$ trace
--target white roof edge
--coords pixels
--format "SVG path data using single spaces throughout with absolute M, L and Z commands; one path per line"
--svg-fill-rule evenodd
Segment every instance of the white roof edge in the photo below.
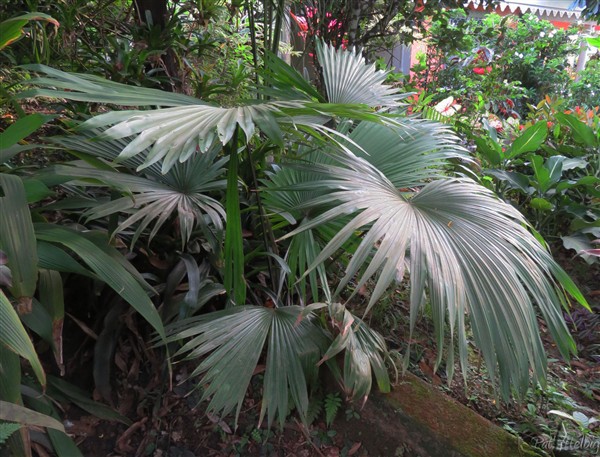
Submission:
M 578 8 L 570 9 L 569 6 L 573 0 L 561 1 L 525 0 L 501 0 L 493 10 L 505 13 L 515 13 L 518 9 L 523 13 L 530 13 L 551 18 L 576 20 L 580 18 L 582 8 Z M 484 0 L 469 0 L 464 2 L 466 7 L 471 7 L 475 9 L 484 6 Z

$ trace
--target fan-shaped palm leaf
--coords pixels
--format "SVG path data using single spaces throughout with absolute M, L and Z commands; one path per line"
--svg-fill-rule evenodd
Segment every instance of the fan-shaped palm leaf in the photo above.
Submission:
M 226 415 L 237 407 L 238 415 L 251 378 L 255 370 L 264 346 L 268 343 L 261 415 L 261 421 L 266 414 L 269 425 L 278 418 L 281 426 L 288 413 L 289 399 L 304 419 L 308 406 L 307 379 L 314 379 L 318 360 L 328 343 L 328 339 L 320 328 L 313 323 L 310 316 L 301 319 L 302 308 L 294 306 L 275 309 L 251 306 L 237 306 L 226 310 L 208 314 L 178 322 L 168 328 L 168 341 L 178 341 L 185 338 L 192 338 L 177 352 L 176 356 L 185 355 L 187 359 L 203 358 L 191 376 L 203 374 L 200 385 L 208 384 L 203 394 L 203 399 L 210 399 L 208 410 Z
M 365 104 L 369 106 L 382 106 L 389 107 L 398 105 L 398 100 L 407 96 L 407 94 L 399 95 L 397 89 L 384 83 L 388 72 L 376 70 L 375 64 L 367 65 L 361 54 L 354 49 L 350 51 L 341 49 L 337 50 L 331 45 L 317 40 L 317 54 L 318 60 L 323 69 L 323 76 L 329 102 L 343 104 Z
M 428 290 L 440 353 L 447 316 L 451 334 L 458 333 L 462 368 L 467 366 L 465 316 L 469 316 L 475 340 L 483 353 L 493 379 L 499 374 L 504 396 L 509 396 L 511 386 L 523 391 L 528 384 L 530 366 L 536 379 L 543 379 L 546 359 L 540 336 L 533 303 L 537 304 L 562 354 L 567 357 L 575 347 L 562 318 L 560 305 L 566 300 L 553 278 L 558 278 L 582 304 L 586 302 L 561 269 L 526 229 L 526 222 L 516 210 L 473 181 L 465 179 L 451 179 L 432 182 L 411 198 L 402 193 L 377 169 L 363 159 L 354 156 L 340 158 L 340 167 L 323 167 L 324 187 L 338 189 L 323 197 L 317 198 L 305 206 L 321 205 L 326 201 L 336 200 L 340 204 L 293 231 L 289 236 L 352 213 L 353 218 L 326 246 L 315 261 L 312 268 L 324 261 L 360 230 L 366 231 L 348 266 L 336 294 L 360 272 L 357 289 L 378 273 L 377 281 L 368 305 L 369 310 L 394 280 L 402 280 L 408 263 L 411 288 L 411 328 L 425 301 L 424 290 Z M 449 349 L 449 370 L 452 370 L 453 344 Z
M 133 213 L 120 223 L 115 232 L 120 232 L 138 223 L 133 239 L 132 244 L 151 223 L 155 222 L 149 237 L 150 241 L 173 213 L 177 214 L 183 245 L 187 242 L 194 228 L 209 223 L 221 231 L 225 217 L 225 211 L 220 203 L 207 194 L 225 188 L 226 181 L 218 178 L 223 174 L 227 158 L 216 158 L 220 150 L 217 146 L 204 153 L 195 155 L 185 162 L 177 164 L 163 176 L 159 164 L 145 169 L 147 177 L 90 166 L 81 162 L 54 167 L 56 172 L 76 179 L 91 178 L 105 185 L 113 186 L 126 192 L 125 196 L 95 206 L 84 214 L 93 219 L 102 218 L 119 212 Z M 92 143 L 88 140 L 96 132 L 91 132 L 86 135 L 56 138 L 54 142 L 62 145 L 73 151 L 101 157 L 110 160 L 114 160 L 127 142 L 126 140 L 112 140 Z M 147 150 L 138 156 L 128 159 L 125 164 L 134 167 L 143 162 Z M 91 182 L 84 182 L 89 186 Z
M 355 144 L 347 144 L 348 148 L 357 156 L 365 159 L 377 168 L 398 188 L 407 188 L 421 185 L 426 181 L 446 174 L 450 158 L 468 162 L 472 160 L 465 148 L 461 146 L 458 137 L 449 127 L 439 123 L 415 118 L 411 120 L 410 127 L 400 126 L 386 126 L 369 122 L 360 122 L 347 136 Z
M 332 117 L 347 117 L 377 122 L 394 123 L 394 121 L 367 108 L 336 103 L 311 103 L 306 100 L 271 101 L 229 108 L 213 106 L 183 95 L 164 93 L 150 89 L 135 88 L 96 77 L 66 73 L 43 66 L 33 66 L 28 68 L 45 73 L 49 76 L 35 79 L 30 83 L 52 88 L 50 89 L 33 89 L 23 92 L 21 96 L 51 96 L 74 100 L 119 104 L 127 106 L 172 106 L 168 108 L 142 111 L 137 110 L 115 111 L 96 116 L 82 124 L 81 128 L 88 129 L 111 126 L 103 132 L 102 139 L 118 139 L 135 136 L 119 154 L 118 159 L 125 160 L 150 149 L 138 170 L 161 161 L 163 174 L 178 162 L 184 162 L 197 152 L 206 152 L 217 138 L 224 146 L 232 139 L 235 130 L 239 127 L 249 141 L 258 128 L 276 144 L 283 146 L 282 124 L 292 130 L 302 127 L 308 134 L 317 135 L 321 132 L 330 139 L 343 136 L 323 125 Z M 384 95 L 387 86 L 382 86 L 380 77 L 371 75 L 374 70 L 366 66 L 363 59 L 358 57 L 345 61 L 341 53 L 337 52 L 338 58 L 351 75 L 360 74 L 370 78 L 367 85 L 362 88 L 377 96 L 376 102 L 368 106 L 379 106 L 387 100 Z M 363 102 L 346 97 L 347 104 Z M 56 90 L 62 88 L 70 90 L 66 91 Z M 349 84 L 356 84 L 351 79 Z

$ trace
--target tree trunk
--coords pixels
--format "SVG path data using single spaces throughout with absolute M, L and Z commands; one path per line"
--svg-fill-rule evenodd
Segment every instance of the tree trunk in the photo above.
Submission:
M 134 6 L 137 14 L 140 21 L 145 24 L 157 26 L 162 30 L 165 28 L 168 11 L 167 10 L 167 0 L 134 0 Z
M 166 25 L 168 21 L 168 15 L 167 0 L 134 0 L 134 6 L 137 16 L 141 23 L 148 25 L 151 28 L 158 27 L 161 32 L 166 33 Z M 173 91 L 178 91 L 182 85 L 175 53 L 171 47 L 166 47 L 165 52 L 162 56 L 163 67 L 170 80 L 170 87 L 164 87 L 164 89 L 169 89 Z M 166 43 L 172 42 L 169 38 L 165 38 Z

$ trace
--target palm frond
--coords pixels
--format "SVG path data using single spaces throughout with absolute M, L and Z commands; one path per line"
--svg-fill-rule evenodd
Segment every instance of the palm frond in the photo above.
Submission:
M 472 160 L 464 147 L 460 146 L 459 139 L 449 127 L 439 123 L 411 118 L 410 128 L 405 126 L 389 126 L 368 122 L 360 122 L 348 135 L 355 145 L 348 144 L 348 148 L 357 156 L 362 158 L 372 164 L 386 176 L 397 188 L 407 188 L 421 185 L 426 181 L 437 177 L 444 176 L 450 159 L 459 159 L 464 162 L 468 162 Z
M 398 94 L 397 89 L 384 84 L 387 74 L 386 72 L 376 70 L 375 64 L 367 65 L 361 54 L 354 49 L 350 51 L 341 49 L 337 50 L 330 44 L 326 44 L 317 39 L 317 54 L 318 60 L 323 69 L 323 76 L 329 102 L 343 104 L 364 104 L 374 107 L 378 106 L 391 107 L 398 105 L 398 100 L 407 96 Z
M 69 165 L 59 165 L 54 168 L 54 172 L 80 180 L 84 178 L 96 180 L 99 185 L 108 185 L 124 191 L 124 196 L 93 207 L 83 214 L 93 219 L 98 219 L 117 213 L 131 213 L 119 225 L 115 232 L 121 232 L 132 226 L 137 225 L 132 243 L 154 222 L 149 238 L 151 240 L 172 214 L 177 214 L 182 242 L 186 243 L 195 227 L 211 224 L 221 231 L 226 215 L 221 203 L 209 195 L 211 192 L 223 190 L 227 181 L 219 177 L 224 174 L 227 158 L 216 159 L 221 148 L 213 147 L 204 154 L 196 154 L 184 163 L 178 163 L 165 174 L 161 173 L 160 166 L 145 169 L 147 177 L 91 166 L 79 161 Z M 89 135 L 55 138 L 54 142 L 62 145 L 71 150 L 111 160 L 115 160 L 126 141 L 122 140 L 111 140 L 91 143 Z M 148 152 L 147 150 L 138 156 L 129 159 L 124 163 L 134 167 L 143 161 Z M 95 185 L 89 181 L 80 183 L 88 186 Z
M 149 88 L 128 85 L 111 81 L 95 75 L 87 74 L 68 73 L 40 64 L 33 64 L 22 66 L 27 70 L 44 74 L 48 76 L 34 78 L 28 81 L 29 84 L 52 88 L 48 89 L 33 88 L 20 93 L 17 98 L 26 98 L 40 96 L 63 98 L 70 100 L 129 106 L 181 106 L 203 104 L 200 100 L 186 95 Z
M 324 197 L 315 199 L 311 204 L 320 205 L 326 199 L 339 204 L 291 232 L 288 237 L 346 215 L 353 215 L 353 219 L 326 245 L 310 268 L 314 268 L 327 259 L 360 230 L 365 232 L 335 293 L 339 294 L 349 281 L 358 275 L 357 289 L 374 277 L 378 278 L 366 311 L 372 308 L 392 282 L 403 280 L 407 264 L 411 288 L 411 329 L 425 302 L 425 288 L 431 305 L 437 341 L 442 354 L 444 328 L 447 319 L 452 339 L 458 335 L 461 364 L 464 372 L 467 362 L 467 341 L 465 321 L 468 315 L 476 343 L 483 353 L 492 378 L 500 381 L 503 395 L 509 397 L 511 387 L 522 393 L 528 385 L 530 367 L 538 380 L 544 379 L 546 359 L 536 318 L 534 303 L 538 306 L 563 356 L 568 357 L 574 350 L 574 343 L 562 319 L 561 305 L 567 301 L 555 278 L 576 292 L 570 281 L 548 253 L 526 229 L 527 225 L 521 214 L 481 186 L 468 179 L 448 179 L 430 182 L 412 197 L 401 192 L 377 169 L 363 159 L 355 157 L 340 158 L 341 166 L 323 168 L 325 187 L 338 189 Z M 448 352 L 450 370 L 453 362 L 453 345 L 449 345 Z M 586 305 L 584 298 L 575 292 L 577 300 Z
M 302 308 L 296 306 L 274 309 L 252 306 L 237 306 L 228 309 L 180 321 L 168 327 L 168 342 L 191 338 L 175 355 L 202 360 L 191 376 L 203 375 L 198 385 L 207 385 L 203 393 L 203 400 L 210 399 L 207 410 L 225 415 L 236 409 L 236 421 L 252 376 L 255 371 L 265 344 L 268 344 L 261 414 L 261 421 L 266 415 L 269 425 L 277 419 L 282 426 L 288 411 L 289 399 L 304 419 L 308 408 L 307 379 L 314 378 L 317 362 L 329 341 L 321 329 L 312 322 L 311 316 L 302 317 Z
M 327 189 L 302 188 L 305 183 L 311 183 L 323 176 L 317 172 L 313 172 L 308 164 L 317 161 L 323 163 L 334 163 L 333 159 L 329 159 L 325 154 L 313 150 L 306 152 L 300 147 L 299 153 L 300 157 L 294 161 L 290 159 L 284 163 L 274 166 L 268 174 L 268 179 L 262 180 L 263 188 L 260 194 L 264 204 L 268 211 L 272 227 L 277 231 L 292 225 L 297 225 L 310 220 L 319 213 L 313 208 L 299 209 L 303 204 L 328 193 Z M 313 301 L 321 300 L 321 292 L 329 299 L 328 283 L 324 265 L 320 265 L 309 272 L 306 279 L 304 274 L 313 263 L 321 249 L 331 238 L 328 233 L 335 232 L 341 227 L 336 221 L 324 226 L 305 231 L 292 239 L 286 249 L 285 258 L 289 266 L 288 281 L 288 287 L 297 289 L 299 298 L 303 304 L 307 302 L 307 286 Z
M 94 128 L 112 126 L 103 132 L 102 139 L 117 139 L 133 136 L 137 136 L 119 153 L 118 160 L 127 159 L 151 147 L 143 164 L 137 169 L 142 169 L 162 160 L 162 172 L 166 172 L 177 162 L 184 162 L 198 151 L 205 153 L 217 138 L 224 145 L 229 143 L 238 125 L 248 138 L 252 137 L 257 126 L 268 135 L 275 135 L 274 141 L 279 141 L 280 132 L 277 127 L 276 116 L 283 116 L 281 108 L 302 108 L 303 102 L 287 102 L 274 102 L 230 108 L 225 108 L 201 105 L 168 108 L 149 111 L 123 111 L 106 113 L 95 117 L 82 124 L 81 128 Z

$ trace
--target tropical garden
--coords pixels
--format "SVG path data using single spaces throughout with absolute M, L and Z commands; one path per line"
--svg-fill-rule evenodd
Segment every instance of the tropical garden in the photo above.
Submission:
M 600 3 L 582 0 L 582 20 L 563 30 L 532 15 L 471 17 L 461 1 L 203 0 L 16 0 L 0 9 L 0 454 L 21 456 L 380 455 L 343 430 L 344 417 L 357 421 L 371 394 L 393 390 L 406 372 L 413 373 L 528 443 L 530 455 L 594 455 L 600 445 L 600 259 L 600 38 L 592 25 L 600 18 Z M 406 75 L 389 66 L 386 51 L 418 41 L 427 45 Z M 402 455 L 418 455 L 407 442 Z

